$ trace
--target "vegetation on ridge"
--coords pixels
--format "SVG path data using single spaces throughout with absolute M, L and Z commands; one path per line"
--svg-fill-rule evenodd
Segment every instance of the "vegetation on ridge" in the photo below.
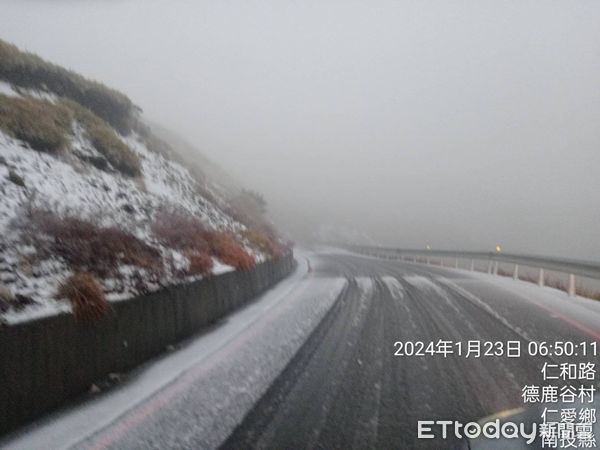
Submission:
M 72 100 L 91 110 L 98 116 L 107 122 L 122 134 L 128 134 L 134 127 L 136 120 L 136 114 L 139 110 L 127 96 L 98 82 L 90 80 L 76 73 L 46 61 L 35 54 L 21 51 L 15 46 L 0 39 L 0 78 L 9 82 L 16 86 L 28 89 L 43 90 Z

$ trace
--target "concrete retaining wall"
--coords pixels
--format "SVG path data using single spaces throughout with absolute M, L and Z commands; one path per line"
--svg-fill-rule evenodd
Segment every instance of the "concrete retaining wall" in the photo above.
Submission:
M 294 266 L 293 254 L 277 260 L 259 264 L 251 271 L 226 273 L 188 284 L 169 287 L 151 294 L 113 303 L 114 312 L 94 323 L 77 322 L 71 314 L 62 314 L 16 325 L 0 328 L 0 433 L 4 433 L 33 419 L 50 410 L 63 404 L 66 400 L 85 393 L 94 381 L 101 379 L 110 373 L 126 371 L 164 351 L 166 346 L 189 336 L 247 302 L 289 274 Z

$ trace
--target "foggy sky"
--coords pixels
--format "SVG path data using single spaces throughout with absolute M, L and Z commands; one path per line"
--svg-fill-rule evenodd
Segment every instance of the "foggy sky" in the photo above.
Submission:
M 127 93 L 149 117 L 180 133 L 245 184 L 264 193 L 279 224 L 298 234 L 320 223 L 341 224 L 363 230 L 382 243 L 406 247 L 487 250 L 500 243 L 505 251 L 600 259 L 600 1 L 432 1 L 222 0 L 0 1 L 0 37 Z

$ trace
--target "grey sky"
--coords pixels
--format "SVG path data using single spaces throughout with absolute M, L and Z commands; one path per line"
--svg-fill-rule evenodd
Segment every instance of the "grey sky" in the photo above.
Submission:
M 600 259 L 600 1 L 402 1 L 284 1 L 222 0 L 0 1 L 0 37 L 124 91 L 152 118 L 179 132 L 244 183 L 264 192 L 279 222 L 297 231 L 321 222 L 338 223 L 364 230 L 382 243 L 420 247 L 490 249 L 499 243 L 508 251 Z

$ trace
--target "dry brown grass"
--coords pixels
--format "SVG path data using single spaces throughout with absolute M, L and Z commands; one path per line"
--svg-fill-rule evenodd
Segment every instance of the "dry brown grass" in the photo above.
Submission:
M 99 284 L 92 274 L 88 273 L 80 272 L 72 275 L 61 284 L 58 291 L 58 296 L 62 298 L 66 298 L 71 304 L 75 317 L 80 320 L 96 320 L 107 314 L 111 308 Z
M 213 266 L 213 261 L 210 255 L 206 253 L 194 253 L 186 255 L 190 261 L 188 272 L 193 275 L 198 275 L 205 276 L 211 273 Z
M 211 231 L 207 230 L 202 222 L 196 217 L 187 213 L 174 210 L 164 209 L 158 213 L 152 226 L 153 232 L 165 246 L 183 251 L 190 261 L 190 272 L 196 274 L 207 274 L 212 268 L 212 260 L 209 267 L 208 260 L 212 255 L 224 263 L 232 266 L 239 270 L 247 270 L 255 266 L 254 258 L 245 251 L 234 235 L 230 233 Z
M 38 89 L 43 88 L 59 96 L 69 98 L 83 105 L 124 134 L 129 133 L 134 125 L 137 108 L 127 96 L 98 82 L 87 79 L 78 74 L 46 61 L 34 54 L 21 51 L 15 46 L 4 41 L 0 40 L 0 77 L 20 87 Z
M 204 253 L 209 251 L 209 246 L 204 236 L 206 230 L 204 224 L 196 217 L 189 214 L 174 210 L 163 208 L 157 214 L 151 228 L 153 232 L 165 246 L 180 250 L 185 250 Z
M 248 240 L 251 246 L 274 258 L 278 258 L 285 254 L 286 248 L 278 242 L 277 238 L 273 235 L 263 231 L 250 229 L 243 232 L 243 237 Z
M 66 107 L 43 100 L 28 98 L 10 97 L 0 94 L 0 127 L 5 133 L 30 145 L 32 149 L 50 153 L 57 153 L 64 149 L 68 141 L 67 136 L 71 128 L 71 116 L 69 111 Z
M 232 266 L 238 270 L 248 270 L 254 267 L 256 263 L 253 257 L 247 253 L 245 249 L 237 242 L 234 236 L 229 233 L 221 232 L 205 232 L 204 236 L 208 243 L 212 255 L 217 258 L 225 264 Z
M 28 97 L 10 97 L 0 94 L 0 128 L 9 135 L 25 142 L 34 150 L 55 154 L 67 148 L 72 129 L 73 120 L 77 120 L 82 125 L 89 140 L 99 153 L 118 171 L 129 176 L 138 176 L 141 172 L 141 163 L 138 156 L 122 141 L 108 123 L 86 108 L 71 100 L 64 99 L 60 102 L 55 104 L 45 100 Z
M 92 273 L 100 278 L 105 278 L 113 276 L 119 277 L 119 265 L 130 265 L 145 269 L 157 280 L 163 274 L 163 267 L 160 252 L 134 236 L 124 231 L 114 227 L 102 228 L 81 219 L 70 217 L 59 217 L 51 213 L 37 211 L 32 214 L 30 219 L 34 226 L 34 232 L 39 231 L 51 238 L 49 242 L 40 241 L 39 245 L 46 245 L 46 253 L 60 256 L 75 271 Z

